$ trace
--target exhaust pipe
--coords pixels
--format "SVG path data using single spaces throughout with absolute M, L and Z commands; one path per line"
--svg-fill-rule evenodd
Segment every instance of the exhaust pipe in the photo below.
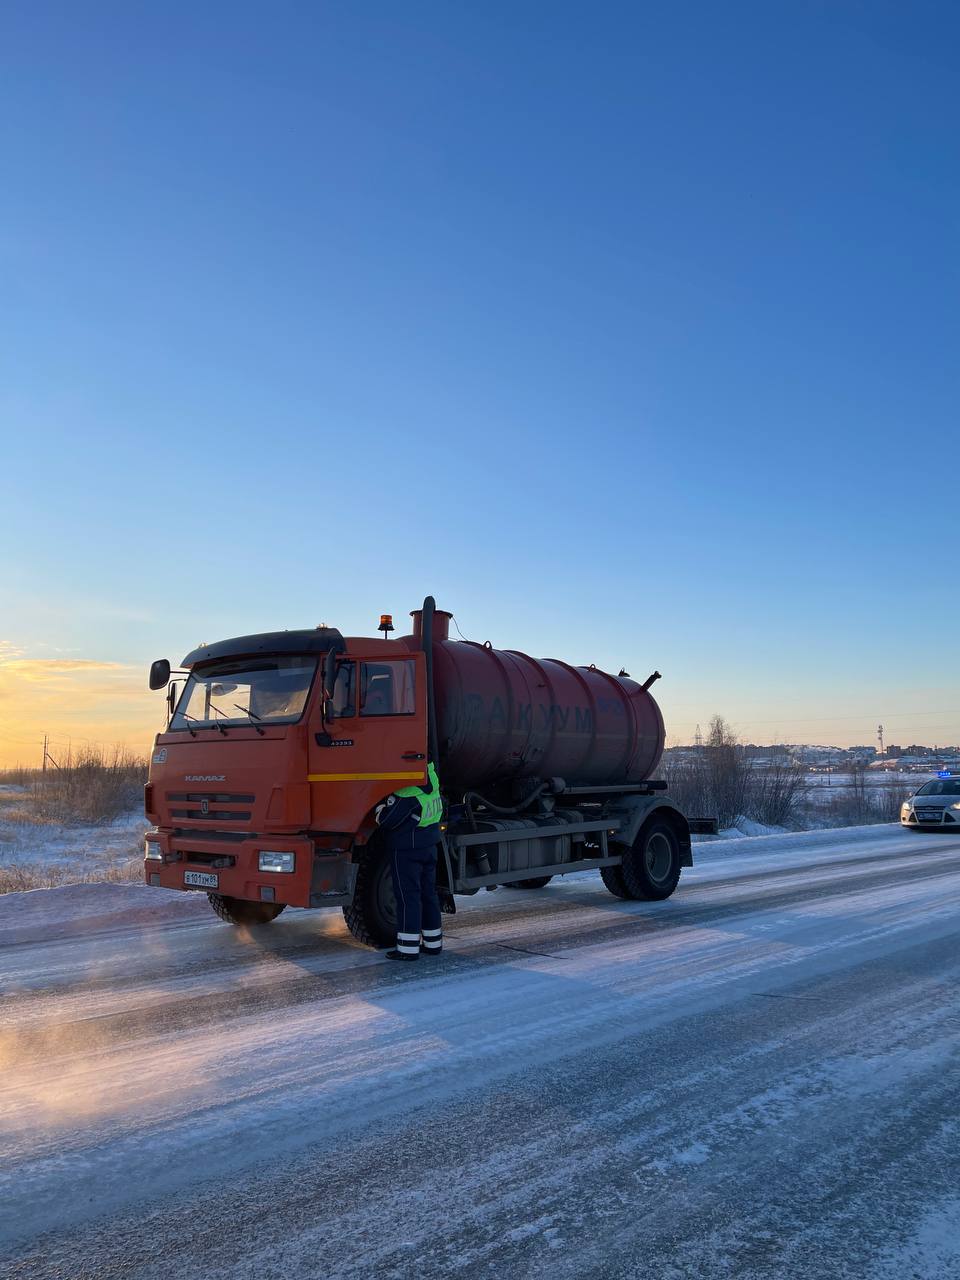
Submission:
M 428 595 L 423 602 L 421 621 L 421 643 L 425 655 L 427 691 L 428 727 L 428 759 L 438 767 L 438 751 L 436 709 L 433 667 L 433 650 L 434 616 L 436 606 L 434 597 Z

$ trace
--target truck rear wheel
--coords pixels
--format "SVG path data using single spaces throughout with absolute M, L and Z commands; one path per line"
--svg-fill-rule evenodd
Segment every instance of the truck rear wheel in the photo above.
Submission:
M 344 918 L 351 933 L 358 941 L 376 948 L 392 946 L 396 941 L 396 909 L 389 852 L 387 847 L 374 845 L 369 848 L 359 864 L 353 899 L 349 905 L 342 908 Z
M 552 880 L 553 876 L 549 875 L 547 876 L 531 878 L 511 883 L 503 886 L 518 889 L 539 889 L 544 887 Z
M 625 854 L 622 865 L 623 881 L 630 896 L 637 899 L 662 900 L 670 896 L 677 887 L 681 870 L 679 840 L 670 822 L 654 820 L 642 828 L 632 848 Z
M 208 899 L 215 913 L 225 922 L 236 925 L 256 925 L 269 923 L 277 917 L 284 909 L 285 904 L 261 902 L 240 899 L 215 893 L 208 893 Z

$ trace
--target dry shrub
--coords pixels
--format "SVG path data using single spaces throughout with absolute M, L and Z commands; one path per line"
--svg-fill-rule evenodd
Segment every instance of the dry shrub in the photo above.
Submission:
M 55 887 L 72 883 L 133 882 L 143 879 L 143 863 L 141 858 L 135 858 L 116 866 L 84 869 L 80 863 L 64 864 L 23 863 L 0 866 L 0 894 Z
M 899 780 L 892 780 L 874 786 L 874 811 L 876 815 L 874 821 L 883 822 L 894 822 L 899 821 L 902 803 L 915 792 L 916 787 Z
M 791 760 L 778 759 L 767 768 L 754 772 L 750 779 L 747 816 L 762 824 L 788 827 L 795 824 L 807 786 L 806 769 L 802 764 Z
M 31 794 L 33 817 L 27 820 L 67 824 L 107 824 L 128 813 L 141 802 L 143 786 L 147 776 L 147 760 L 117 747 L 109 757 L 102 750 L 86 748 L 70 756 L 61 767 L 48 769 L 46 773 L 33 778 Z
M 869 779 L 867 772 L 861 767 L 852 769 L 849 782 L 838 783 L 827 801 L 810 810 L 810 815 L 829 827 L 857 826 L 899 821 L 901 803 L 912 794 L 915 788 L 899 779 L 876 781 Z
M 806 790 L 805 768 L 789 760 L 778 760 L 766 769 L 754 770 L 735 734 L 722 716 L 713 716 L 708 737 L 694 756 L 681 761 L 665 761 L 664 772 L 671 795 L 682 810 L 692 817 L 717 817 L 721 829 L 733 828 L 742 816 L 767 825 L 788 826 L 795 824 L 801 802 Z
M 670 793 L 682 810 L 692 817 L 717 817 L 721 829 L 733 827 L 740 816 L 747 813 L 747 801 L 750 784 L 749 768 L 737 739 L 722 716 L 713 716 L 707 741 L 694 757 L 682 761 L 665 763 L 664 774 Z
M 5 770 L 0 770 L 0 785 L 11 785 L 21 787 L 26 787 L 32 784 L 35 779 L 40 776 L 40 770 L 19 765 Z

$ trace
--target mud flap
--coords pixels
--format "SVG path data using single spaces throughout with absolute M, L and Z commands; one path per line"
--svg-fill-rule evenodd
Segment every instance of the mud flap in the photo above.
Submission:
M 342 855 L 326 856 L 320 853 L 315 853 L 313 862 L 310 897 L 310 907 L 320 907 L 349 904 L 352 900 L 358 873 L 358 866 L 346 860 Z

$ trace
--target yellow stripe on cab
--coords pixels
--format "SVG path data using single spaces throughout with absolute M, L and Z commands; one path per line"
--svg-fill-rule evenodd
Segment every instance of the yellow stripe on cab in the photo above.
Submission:
M 425 776 L 424 771 L 405 771 L 399 772 L 343 773 L 332 773 L 312 774 L 307 776 L 307 782 L 377 781 L 386 780 L 423 780 Z

